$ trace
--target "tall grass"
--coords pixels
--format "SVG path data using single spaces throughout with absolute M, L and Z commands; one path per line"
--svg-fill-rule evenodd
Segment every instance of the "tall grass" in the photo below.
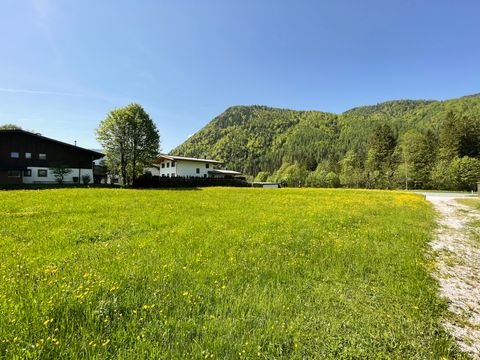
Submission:
M 77 189 L 0 192 L 0 355 L 9 358 L 186 358 L 433 358 L 462 356 L 438 323 L 445 306 L 438 298 L 436 284 L 428 275 L 429 261 L 425 254 L 433 224 L 431 207 L 419 196 L 392 192 L 285 189 L 276 190 L 208 188 L 203 190 L 145 190 Z
M 471 238 L 476 240 L 476 241 L 480 242 L 480 219 L 476 218 L 472 219 L 474 220 L 469 221 L 468 226 L 469 234 Z M 480 210 L 480 198 L 476 197 L 476 198 L 472 197 L 470 198 L 462 198 L 455 200 L 458 202 L 462 204 L 470 207 L 477 211 Z

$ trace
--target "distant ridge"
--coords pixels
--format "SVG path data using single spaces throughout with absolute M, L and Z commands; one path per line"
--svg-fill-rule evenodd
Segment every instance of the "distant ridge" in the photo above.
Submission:
M 480 97 L 480 93 L 475 93 L 477 94 L 474 94 L 463 96 L 463 98 L 475 98 Z
M 254 176 L 262 172 L 273 174 L 279 171 L 289 164 L 297 164 L 308 171 L 321 168 L 339 175 L 341 171 L 341 161 L 349 152 L 353 153 L 361 169 L 365 170 L 371 140 L 378 128 L 386 124 L 392 132 L 393 146 L 397 146 L 396 152 L 401 151 L 399 145 L 405 133 L 413 131 L 424 133 L 429 131 L 437 146 L 440 130 L 448 116 L 460 119 L 468 118 L 480 127 L 480 93 L 459 98 L 441 101 L 433 100 L 400 100 L 388 101 L 373 105 L 355 107 L 340 114 L 311 110 L 302 111 L 276 108 L 260 105 L 230 107 L 189 138 L 182 144 L 172 150 L 171 154 L 194 157 L 204 156 L 223 161 L 226 167 Z M 395 166 L 399 164 L 398 155 L 396 155 Z

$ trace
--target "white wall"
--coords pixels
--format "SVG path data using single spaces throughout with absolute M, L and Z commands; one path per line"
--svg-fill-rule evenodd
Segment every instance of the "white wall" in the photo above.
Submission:
M 175 165 L 173 168 L 171 165 L 171 161 L 167 160 L 163 160 L 160 164 L 160 168 L 159 170 L 160 176 L 166 176 L 173 177 L 172 176 L 192 177 L 203 177 L 208 176 L 208 171 L 214 169 L 215 164 L 206 162 L 199 161 L 177 160 L 175 161 Z M 162 169 L 162 163 L 166 165 Z M 199 173 L 196 172 L 197 168 L 199 169 Z M 169 167 L 167 167 L 167 163 L 169 163 Z M 208 168 L 205 166 L 208 164 Z
M 27 167 L 27 169 L 31 170 L 31 175 L 33 176 L 28 177 L 23 174 L 23 183 L 29 184 L 36 183 L 46 183 L 50 182 L 53 183 L 57 183 L 56 177 L 54 175 L 52 170 L 46 167 Z M 64 176 L 63 183 L 73 183 L 73 177 L 79 177 L 79 181 L 78 183 L 82 184 L 82 176 L 87 175 L 90 177 L 90 184 L 94 183 L 93 182 L 93 169 L 80 169 L 72 169 L 72 172 Z M 38 177 L 38 169 L 43 170 L 47 170 L 47 177 Z
M 169 176 L 167 177 L 177 176 L 177 171 L 178 161 L 175 162 L 175 166 L 173 167 L 171 167 L 172 161 L 168 160 L 164 160 L 160 163 L 159 168 L 160 166 L 159 172 L 159 176 Z M 166 165 L 164 166 L 166 167 L 162 168 L 162 164 Z M 167 163 L 168 165 L 170 167 L 167 167 Z
M 208 176 L 208 171 L 213 169 L 213 164 L 209 163 L 200 162 L 194 161 L 181 161 L 177 163 L 177 172 L 178 176 L 193 177 L 203 177 Z M 197 168 L 200 169 L 200 173 L 197 174 Z M 206 164 L 208 164 L 210 168 L 206 168 Z

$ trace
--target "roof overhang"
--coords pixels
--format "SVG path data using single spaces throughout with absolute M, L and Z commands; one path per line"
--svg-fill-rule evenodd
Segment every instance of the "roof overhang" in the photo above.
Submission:
M 226 170 L 214 169 L 207 172 L 210 174 L 214 174 L 231 175 L 241 175 L 241 173 L 236 171 L 230 170 Z
M 99 159 L 106 155 L 102 153 L 94 150 L 87 149 L 82 147 L 67 143 L 54 139 L 35 133 L 20 129 L 0 129 L 0 133 L 15 133 L 22 134 L 33 137 L 37 138 L 54 143 L 60 144 L 67 147 L 86 152 L 91 154 L 94 159 Z
M 174 155 L 160 154 L 156 161 L 161 161 L 166 160 L 175 161 L 188 161 L 199 162 L 217 164 L 222 164 L 222 162 L 220 161 L 215 160 L 211 159 L 204 159 L 178 156 Z

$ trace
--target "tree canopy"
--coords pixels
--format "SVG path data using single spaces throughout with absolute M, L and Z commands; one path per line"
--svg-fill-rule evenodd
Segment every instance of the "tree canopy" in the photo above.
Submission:
M 158 130 L 154 122 L 140 104 L 132 103 L 125 107 L 112 110 L 100 124 L 97 130 L 97 139 L 102 146 L 106 156 L 107 167 L 116 172 L 120 173 L 124 184 L 129 185 L 135 181 L 137 174 L 141 173 L 143 167 L 149 165 L 158 156 L 159 150 L 160 138 Z

